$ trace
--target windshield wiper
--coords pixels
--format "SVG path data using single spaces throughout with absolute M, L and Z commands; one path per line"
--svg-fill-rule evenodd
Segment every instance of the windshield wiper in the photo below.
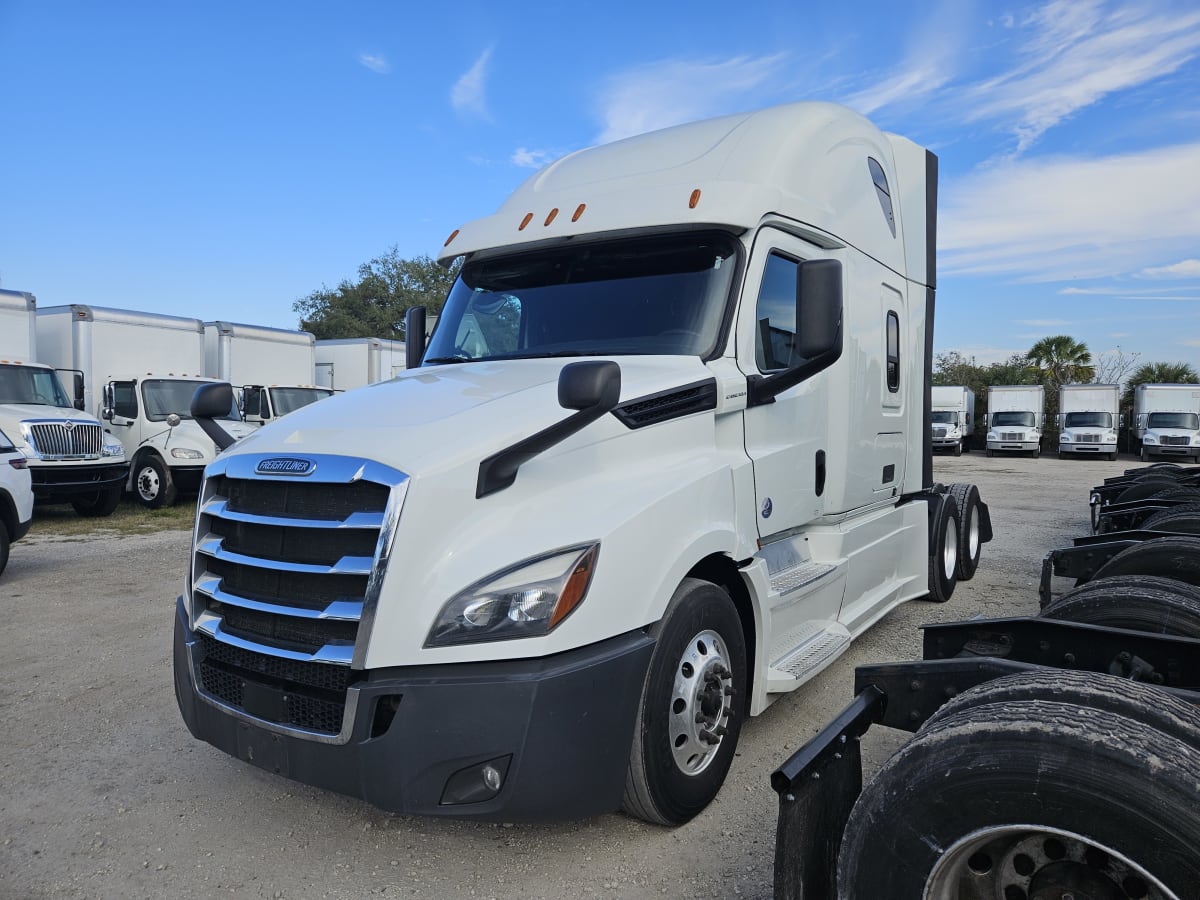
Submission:
M 435 357 L 422 360 L 422 364 L 447 364 L 476 361 L 474 359 L 466 356 L 455 356 Z

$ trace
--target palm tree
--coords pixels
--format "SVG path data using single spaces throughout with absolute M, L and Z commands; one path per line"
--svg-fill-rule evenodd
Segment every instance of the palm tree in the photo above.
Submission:
M 1026 354 L 1026 358 L 1041 370 L 1043 383 L 1056 395 L 1059 387 L 1067 383 L 1082 383 L 1090 381 L 1094 374 L 1091 355 L 1086 345 L 1067 335 L 1059 335 L 1044 338 L 1036 342 Z
M 1123 404 L 1131 412 L 1135 387 L 1142 384 L 1200 384 L 1200 375 L 1191 364 L 1180 362 L 1172 363 L 1154 362 L 1141 365 L 1129 376 L 1123 396 Z

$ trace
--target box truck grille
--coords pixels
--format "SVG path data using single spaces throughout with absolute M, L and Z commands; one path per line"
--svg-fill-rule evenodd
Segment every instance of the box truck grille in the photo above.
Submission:
M 30 436 L 32 445 L 42 459 L 100 459 L 102 445 L 102 427 L 97 423 L 81 423 L 64 421 L 34 423 L 30 425 Z
M 1023 440 L 1023 434 L 1014 432 L 1004 432 L 999 435 L 1001 441 L 1014 442 L 1019 442 Z
M 190 616 L 202 645 L 196 668 L 199 690 L 228 708 L 282 726 L 337 735 L 343 731 L 347 691 L 366 646 L 408 480 L 402 472 L 359 458 L 317 455 L 287 458 L 247 454 L 218 461 L 208 468 L 199 504 L 191 570 Z
M 1082 434 L 1078 436 L 1077 441 L 1083 443 L 1094 443 L 1098 444 L 1101 443 L 1101 435 L 1097 434 Z
M 1161 445 L 1179 446 L 1188 446 L 1190 441 L 1189 436 L 1161 436 L 1160 441 Z

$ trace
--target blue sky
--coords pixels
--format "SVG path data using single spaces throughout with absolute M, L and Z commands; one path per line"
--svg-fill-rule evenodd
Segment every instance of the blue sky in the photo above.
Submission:
M 840 101 L 935 151 L 941 162 L 937 352 L 957 350 L 983 363 L 1000 360 L 1049 334 L 1071 333 L 1100 357 L 1200 363 L 1200 5 L 1189 2 L 858 2 L 521 3 L 47 2 L 0 0 L 0 287 L 35 293 L 40 306 L 79 303 L 295 328 L 294 300 L 355 275 L 358 265 L 396 246 L 402 256 L 432 255 L 460 223 L 489 213 L 537 166 L 574 149 L 689 120 L 802 99 Z

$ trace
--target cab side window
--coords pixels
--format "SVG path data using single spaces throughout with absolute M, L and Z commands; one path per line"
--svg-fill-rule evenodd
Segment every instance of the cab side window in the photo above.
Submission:
M 803 360 L 797 348 L 796 321 L 795 317 L 799 263 L 773 251 L 767 259 L 756 308 L 756 362 L 761 372 L 774 372 L 790 368 Z
M 130 381 L 113 382 L 113 410 L 115 415 L 130 418 L 138 418 L 138 407 L 135 383 Z

